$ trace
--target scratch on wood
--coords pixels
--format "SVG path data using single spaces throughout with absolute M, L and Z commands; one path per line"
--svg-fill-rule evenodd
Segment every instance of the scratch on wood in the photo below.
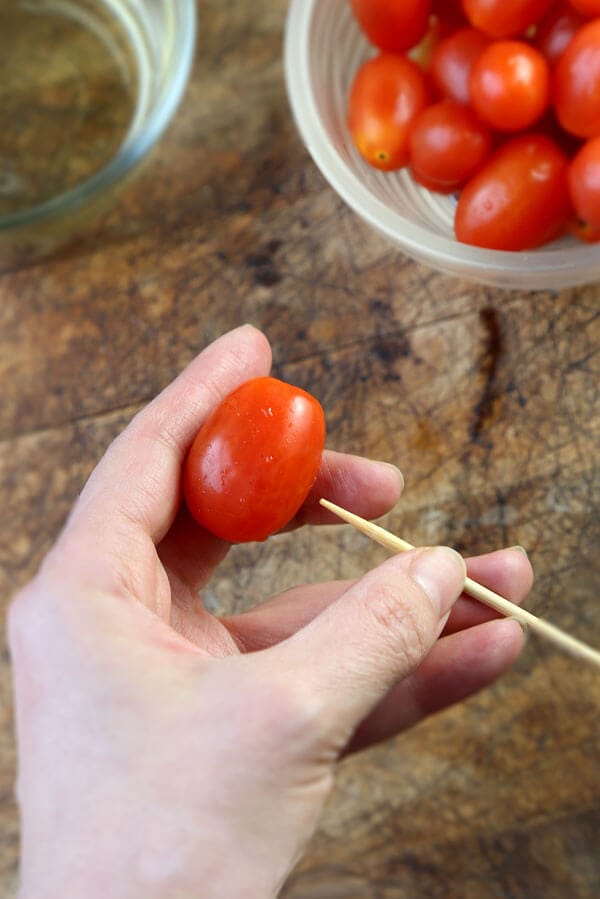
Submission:
M 492 307 L 486 307 L 480 310 L 479 316 L 486 333 L 486 342 L 480 365 L 480 370 L 483 382 L 483 386 L 480 398 L 474 409 L 474 415 L 470 430 L 470 437 L 473 442 L 478 442 L 485 427 L 493 419 L 496 403 L 500 396 L 497 385 L 497 378 L 499 361 L 503 351 L 503 339 L 497 311 Z

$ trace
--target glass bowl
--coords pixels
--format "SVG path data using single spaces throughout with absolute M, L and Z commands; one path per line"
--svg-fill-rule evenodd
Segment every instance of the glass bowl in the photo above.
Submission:
M 171 119 L 187 85 L 194 54 L 196 23 L 196 0 L 12 0 L 0 8 L 0 263 L 24 254 L 48 251 L 107 203 L 109 198 L 147 155 Z
M 510 289 L 558 289 L 600 280 L 600 244 L 584 244 L 571 237 L 566 237 L 533 251 L 515 252 L 484 250 L 459 243 L 454 236 L 453 225 L 455 198 L 431 193 L 414 182 L 406 170 L 386 174 L 371 168 L 356 151 L 346 126 L 346 108 L 352 78 L 360 63 L 374 52 L 356 25 L 348 0 L 291 0 L 287 18 L 285 40 L 285 74 L 290 104 L 300 133 L 314 161 L 333 188 L 357 214 L 391 241 L 404 253 L 427 266 L 470 280 Z

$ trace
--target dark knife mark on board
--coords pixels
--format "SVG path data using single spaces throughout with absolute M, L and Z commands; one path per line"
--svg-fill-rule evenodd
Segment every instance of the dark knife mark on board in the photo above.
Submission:
M 473 419 L 469 430 L 471 441 L 479 442 L 483 431 L 488 423 L 494 418 L 495 407 L 500 397 L 497 381 L 499 363 L 503 350 L 503 340 L 498 313 L 493 307 L 485 307 L 479 311 L 480 320 L 485 331 L 486 338 L 484 350 L 480 363 L 480 369 L 483 385 L 480 398 L 474 408 Z

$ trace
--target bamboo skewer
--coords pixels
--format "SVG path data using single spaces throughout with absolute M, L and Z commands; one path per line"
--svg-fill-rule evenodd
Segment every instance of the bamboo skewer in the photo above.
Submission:
M 588 661 L 600 668 L 600 652 L 550 623 L 538 617 L 468 577 L 465 578 L 464 592 L 503 615 L 514 618 L 530 630 L 537 633 L 572 655 Z M 354 527 L 369 538 L 393 552 L 404 552 L 414 548 L 411 544 L 377 525 L 325 499 L 321 499 L 320 504 Z

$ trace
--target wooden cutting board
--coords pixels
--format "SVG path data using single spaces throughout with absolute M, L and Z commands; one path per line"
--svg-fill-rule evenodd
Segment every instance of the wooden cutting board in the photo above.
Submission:
M 508 293 L 462 282 L 420 267 L 391 248 L 352 214 L 326 185 L 302 145 L 288 110 L 281 60 L 285 0 L 241 0 L 233 5 L 207 0 L 201 4 L 201 28 L 194 77 L 175 121 L 141 174 L 109 211 L 49 260 L 0 268 L 0 593 L 3 606 L 36 569 L 94 463 L 125 423 L 211 339 L 245 320 L 261 326 L 273 344 L 276 374 L 312 390 L 326 407 L 330 447 L 394 461 L 405 472 L 406 492 L 396 510 L 381 522 L 416 543 L 448 542 L 466 554 L 518 543 L 528 548 L 538 578 L 527 607 L 600 647 L 600 289 L 595 286 L 562 292 Z M 600 895 L 600 680 L 598 674 L 531 638 L 515 669 L 498 684 L 387 744 L 344 762 L 321 828 L 284 891 L 286 899 L 587 899 Z M 304 579 L 308 568 L 313 579 L 354 576 L 386 555 L 346 527 L 328 527 L 233 550 L 207 597 L 215 610 L 236 609 Z M 18 859 L 18 825 L 13 793 L 15 759 L 7 652 L 0 661 L 0 895 L 12 896 Z

